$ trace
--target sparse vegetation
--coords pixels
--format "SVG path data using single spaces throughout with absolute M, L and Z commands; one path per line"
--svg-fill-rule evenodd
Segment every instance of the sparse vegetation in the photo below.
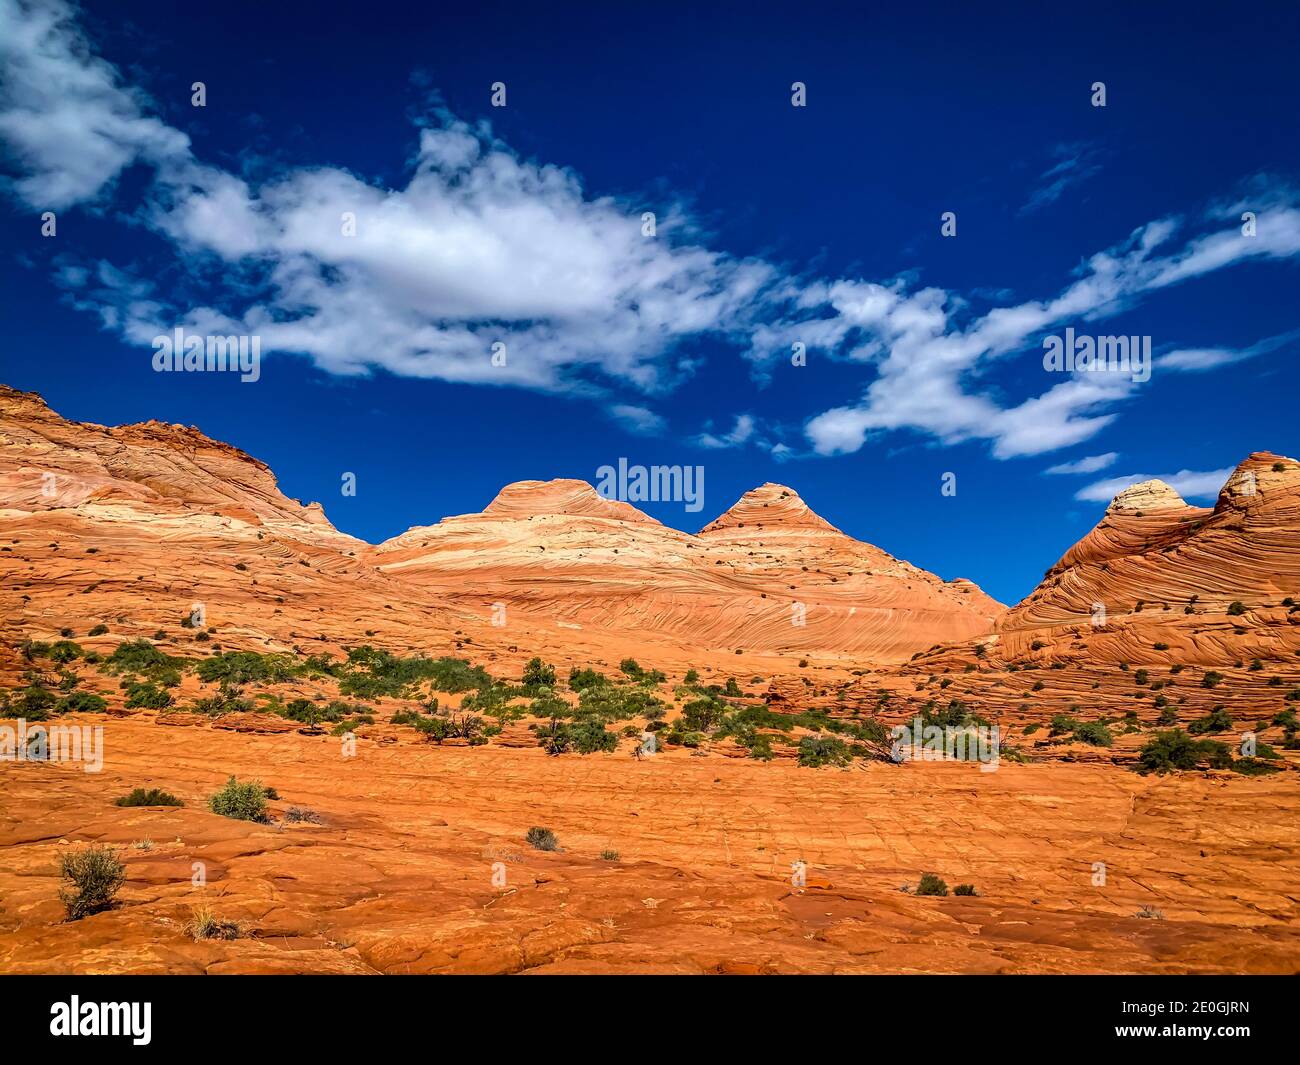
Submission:
M 234 819 L 263 823 L 269 820 L 267 805 L 268 791 L 259 781 L 253 780 L 240 783 L 232 774 L 223 788 L 209 798 L 208 805 L 212 812 L 218 815 Z
M 241 926 L 236 922 L 218 918 L 209 907 L 199 907 L 194 909 L 191 921 L 185 927 L 185 932 L 197 941 L 213 939 L 232 940 L 240 938 L 242 934 Z
M 550 829 L 534 826 L 528 830 L 525 839 L 528 844 L 538 850 L 555 852 L 560 850 L 557 838 Z
M 946 896 L 950 893 L 946 882 L 936 874 L 927 872 L 921 878 L 914 894 L 920 896 Z
M 1209 733 L 1219 733 L 1231 730 L 1234 724 L 1233 718 L 1221 704 L 1215 707 L 1210 714 L 1191 722 L 1186 728 L 1189 735 L 1199 735 Z
M 84 849 L 64 854 L 60 857 L 60 876 L 69 886 L 60 890 L 60 898 L 65 907 L 68 920 L 76 920 L 110 908 L 125 879 L 125 868 L 115 851 L 107 847 L 92 844 Z
M 1172 730 L 1158 733 L 1141 749 L 1136 771 L 1144 775 L 1151 773 L 1162 774 L 1177 770 L 1185 771 L 1194 770 L 1204 762 L 1211 768 L 1230 768 L 1232 759 L 1228 747 L 1221 742 L 1210 740 L 1195 740 L 1181 730 Z
M 183 801 L 168 792 L 157 788 L 145 789 L 141 787 L 136 787 L 126 795 L 122 796 L 115 800 L 115 805 L 122 807 L 180 807 L 184 805 Z

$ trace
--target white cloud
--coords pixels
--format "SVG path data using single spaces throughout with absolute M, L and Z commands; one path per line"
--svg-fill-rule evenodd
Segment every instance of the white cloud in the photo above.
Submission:
M 756 420 L 751 414 L 743 413 L 736 416 L 732 429 L 725 434 L 715 434 L 710 431 L 703 432 L 694 440 L 698 446 L 711 449 L 721 449 L 742 446 L 753 437 L 757 426 Z
M 1176 370 L 1190 372 L 1200 372 L 1243 361 L 1264 354 L 1270 353 L 1300 340 L 1300 329 L 1265 339 L 1243 349 L 1217 348 L 1187 348 L 1170 351 L 1157 357 L 1155 361 L 1157 367 L 1167 370 Z
M 1043 472 L 1047 474 L 1060 475 L 1074 475 L 1095 473 L 1110 466 L 1118 459 L 1118 452 L 1107 452 L 1107 453 L 1084 457 L 1077 460 L 1060 464 L 1048 468 Z
M 1115 406 L 1137 393 L 1132 376 L 1099 372 L 1077 373 L 1014 406 L 1004 406 L 979 380 L 1001 357 L 1029 348 L 1030 373 L 1040 370 L 1040 352 L 1033 349 L 1045 331 L 1070 324 L 1100 321 L 1130 307 L 1151 291 L 1251 258 L 1279 258 L 1300 255 L 1300 207 L 1290 189 L 1258 193 L 1259 238 L 1245 238 L 1220 212 L 1232 213 L 1238 205 L 1215 208 L 1201 223 L 1220 231 L 1192 238 L 1180 248 L 1157 254 L 1185 225 L 1174 219 L 1159 220 L 1136 229 L 1127 240 L 1086 260 L 1077 278 L 1052 299 L 996 308 L 966 325 L 958 316 L 963 303 L 943 290 L 926 289 L 910 294 L 894 289 L 885 294 L 844 283 L 832 287 L 833 319 L 822 315 L 808 323 L 787 319 L 758 333 L 750 356 L 760 362 L 783 355 L 785 343 L 810 328 L 830 356 L 853 360 L 868 352 L 877 374 L 857 403 L 838 406 L 810 419 L 804 429 L 816 453 L 831 455 L 857 451 L 875 430 L 913 429 L 950 444 L 979 439 L 991 441 L 994 456 L 1004 458 L 1042 453 L 1088 440 L 1116 418 Z M 871 301 L 846 297 L 861 290 Z
M 1186 499 L 1204 498 L 1209 499 L 1216 498 L 1221 488 L 1233 471 L 1232 466 L 1221 470 L 1205 471 L 1184 470 L 1169 474 L 1136 474 L 1097 481 L 1082 488 L 1075 493 L 1075 498 L 1082 501 L 1108 502 L 1125 489 L 1135 484 L 1156 478 L 1167 483 Z
M 188 152 L 189 137 L 142 112 L 146 102 L 138 93 L 120 87 L 115 69 L 91 54 L 73 20 L 76 10 L 60 0 L 24 5 L 15 0 L 0 0 L 0 137 L 26 173 L 14 183 L 15 192 L 33 208 L 55 210 L 99 197 L 123 170 L 142 157 L 158 162 Z
M 405 179 L 388 188 L 333 166 L 286 169 L 274 181 L 253 182 L 196 159 L 186 136 L 149 114 L 149 101 L 92 51 L 63 0 L 0 0 L 0 138 L 19 174 L 11 189 L 30 205 L 101 204 L 124 169 L 139 163 L 151 174 L 142 203 L 122 207 L 169 241 L 186 279 L 167 290 L 202 294 L 178 305 L 141 278 L 163 273 L 141 264 L 139 276 L 108 264 L 60 263 L 58 278 L 76 305 L 97 313 L 104 326 L 141 345 L 175 325 L 261 335 L 264 353 L 297 352 L 332 374 L 362 374 L 379 367 L 398 375 L 576 393 L 601 399 L 624 424 L 654 433 L 663 427 L 643 399 L 668 393 L 695 371 L 682 345 L 708 335 L 742 345 L 760 378 L 798 342 L 811 353 L 861 366 L 866 384 L 857 395 L 807 419 L 803 432 L 817 455 L 853 453 L 875 433 L 916 431 L 948 444 L 982 439 L 998 458 L 1038 454 L 1085 442 L 1110 423 L 1138 389 L 1128 377 L 1099 373 L 1036 378 L 1038 352 L 1025 359 L 1043 391 L 1009 402 L 985 378 L 997 361 L 1034 348 L 1045 329 L 1100 320 L 1133 306 L 1150 293 L 1238 262 L 1300 256 L 1300 203 L 1292 190 L 1256 184 L 1246 202 L 1217 204 L 1195 223 L 1170 217 L 1139 227 L 1126 240 L 1087 259 L 1054 298 L 995 307 L 976 318 L 962 296 L 903 277 L 883 281 L 798 277 L 770 263 L 709 250 L 679 203 L 634 203 L 590 195 L 571 170 L 522 158 L 482 124 L 473 126 L 445 113 L 421 131 Z M 727 433 L 707 425 L 696 441 L 704 447 L 773 446 L 751 414 L 739 414 Z M 1161 357 L 1164 370 L 1205 369 L 1267 350 L 1268 341 L 1244 351 L 1179 349 Z M 1074 180 L 1090 165 L 1085 151 L 1064 155 L 1044 177 Z M 1245 208 L 1257 213 L 1257 237 L 1242 236 L 1237 220 Z M 658 237 L 642 236 L 640 214 L 655 209 Z M 344 216 L 355 217 L 355 235 L 344 235 Z
M 610 410 L 611 416 L 629 431 L 639 435 L 656 435 L 661 433 L 667 428 L 666 419 L 645 407 L 627 404 L 616 404 Z

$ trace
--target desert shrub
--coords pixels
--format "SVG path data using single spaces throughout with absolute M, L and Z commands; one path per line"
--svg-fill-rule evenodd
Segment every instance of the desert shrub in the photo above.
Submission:
M 1074 732 L 1082 723 L 1072 716 L 1061 714 L 1056 714 L 1051 718 L 1049 728 L 1049 736 L 1053 737 Z
M 199 663 L 196 669 L 197 676 L 204 682 L 220 682 L 233 685 L 241 685 L 254 682 L 283 683 L 293 679 L 300 673 L 299 668 L 290 656 L 281 654 L 262 654 L 246 651 L 232 651 L 215 654 Z
M 255 708 L 249 700 L 242 698 L 242 691 L 237 687 L 232 687 L 223 682 L 215 694 L 197 699 L 187 708 L 192 712 L 217 717 L 230 713 L 250 712 Z
M 563 727 L 568 729 L 573 747 L 581 754 L 614 751 L 617 746 L 617 735 L 605 729 L 602 723 L 594 719 L 584 719 Z
M 1209 733 L 1218 733 L 1232 730 L 1234 723 L 1233 719 L 1223 706 L 1217 706 L 1207 715 L 1193 721 L 1187 726 L 1187 732 L 1191 735 L 1199 735 Z
M 957 896 L 974 896 L 977 894 L 973 884 L 958 884 L 953 890 L 953 894 Z
M 109 908 L 125 880 L 125 867 L 114 850 L 96 844 L 83 849 L 60 856 L 60 876 L 70 887 L 60 889 L 60 898 L 65 907 L 68 920 L 76 920 Z
M 687 670 L 686 674 L 684 676 L 684 682 L 687 684 L 693 684 L 697 683 L 699 679 L 699 675 L 697 670 L 693 668 Z
M 525 839 L 528 844 L 536 849 L 544 851 L 559 851 L 558 839 L 550 829 L 534 826 L 528 830 Z
M 1227 607 L 1227 613 L 1232 616 L 1239 616 L 1244 614 L 1246 610 L 1244 604 L 1240 601 L 1234 601 Z
M 78 644 L 69 640 L 60 640 L 51 646 L 46 657 L 54 663 L 62 665 L 84 656 L 84 649 Z
M 915 895 L 928 896 L 947 896 L 949 892 L 945 881 L 935 874 L 926 872 L 921 878 L 915 891 Z
M 639 678 L 643 672 L 642 668 L 636 660 L 632 658 L 625 658 L 620 662 L 619 667 L 620 671 L 626 675 L 634 679 Z
M 127 698 L 124 705 L 128 708 L 163 709 L 170 706 L 173 700 L 169 694 L 156 686 L 153 682 L 144 682 L 140 683 L 130 683 L 127 688 Z
M 45 720 L 49 717 L 49 713 L 58 703 L 57 697 L 42 685 L 33 683 L 26 688 L 15 692 L 9 702 L 9 713 L 13 716 L 36 722 Z
M 285 814 L 284 819 L 286 823 L 300 823 L 321 824 L 323 819 L 314 811 L 306 808 L 296 807 L 291 807 Z
M 1258 757 L 1246 757 L 1235 760 L 1230 767 L 1233 771 L 1246 776 L 1258 776 L 1267 775 L 1281 771 L 1281 767 L 1270 763 Z
M 847 765 L 851 759 L 851 753 L 845 742 L 834 736 L 805 736 L 800 740 L 798 761 L 801 766 L 814 767 Z
M 1078 725 L 1073 731 L 1073 737 L 1076 741 L 1095 746 L 1110 747 L 1113 743 L 1113 737 L 1108 728 L 1102 722 L 1091 722 Z
M 74 692 L 63 697 L 59 701 L 59 714 L 102 714 L 109 708 L 103 697 L 89 692 Z
M 109 630 L 107 625 L 100 623 L 91 628 L 88 633 L 88 637 L 96 637 L 102 635 L 108 634 Z
M 653 710 L 664 707 L 664 703 L 645 688 L 603 684 L 581 688 L 577 715 L 599 717 L 605 723 L 650 715 Z
M 614 862 L 618 862 L 620 859 L 620 855 L 618 851 L 611 849 L 606 849 L 601 851 L 600 858 L 605 861 Z
M 578 692 L 597 686 L 601 686 L 608 683 L 603 674 L 591 669 L 582 669 L 572 668 L 568 678 L 569 689 Z
M 200 907 L 193 910 L 192 919 L 185 927 L 185 932 L 197 941 L 211 939 L 234 940 L 240 938 L 242 931 L 239 923 L 216 917 L 210 908 Z
M 213 813 L 229 818 L 257 822 L 266 822 L 269 818 L 267 807 L 268 790 L 257 780 L 238 782 L 235 776 L 231 775 L 223 788 L 209 798 L 208 805 Z
M 1202 687 L 1209 689 L 1216 687 L 1224 678 L 1222 674 L 1215 671 L 1207 671 L 1202 678 Z
M 691 731 L 708 731 L 718 726 L 722 721 L 726 713 L 726 704 L 717 701 L 710 697 L 703 697 L 687 702 L 682 709 L 682 721 L 685 728 Z
M 525 667 L 522 679 L 522 683 L 525 688 L 534 688 L 542 686 L 550 688 L 554 688 L 557 682 L 556 672 L 553 666 L 546 663 L 539 657 L 533 657 Z
M 1211 740 L 1195 740 L 1179 729 L 1158 733 L 1140 750 L 1136 771 L 1144 775 L 1154 772 L 1160 774 L 1177 770 L 1194 770 L 1203 762 L 1207 762 L 1211 768 L 1228 768 L 1231 764 L 1231 754 L 1225 744 Z
M 442 717 L 428 717 L 412 722 L 417 729 L 425 736 L 426 740 L 440 744 L 445 740 L 451 738 L 455 735 L 455 730 L 450 721 Z
M 960 700 L 952 698 L 944 709 L 937 709 L 932 701 L 927 701 L 921 708 L 920 716 L 923 726 L 954 727 L 959 727 L 969 723 L 970 717 L 967 706 Z
M 450 657 L 432 659 L 419 656 L 404 658 L 367 646 L 349 649 L 345 665 L 330 668 L 338 678 L 342 695 L 371 699 L 383 696 L 406 697 L 416 685 L 427 682 L 434 691 L 457 693 L 479 689 L 493 684 L 493 678 L 481 667 L 471 665 L 467 660 Z
M 1147 669 L 1139 668 L 1133 674 L 1134 684 L 1141 686 L 1146 685 L 1149 681 L 1149 674 Z
M 1158 715 L 1156 723 L 1160 726 L 1169 726 L 1177 723 L 1179 715 L 1176 708 L 1171 706 L 1165 706 Z
M 104 662 L 108 671 L 115 674 L 130 673 L 151 676 L 160 670 L 176 668 L 177 660 L 159 650 L 147 640 L 139 639 L 121 642 Z
M 145 789 L 141 787 L 135 787 L 130 793 L 115 800 L 115 805 L 122 807 L 151 807 L 155 806 L 174 807 L 181 807 L 185 804 L 172 794 L 157 788 Z

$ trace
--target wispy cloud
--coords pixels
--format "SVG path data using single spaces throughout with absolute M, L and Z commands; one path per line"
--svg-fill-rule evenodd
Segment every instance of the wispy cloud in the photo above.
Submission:
M 728 432 L 719 434 L 706 430 L 694 439 L 699 446 L 711 449 L 722 449 L 742 446 L 753 438 L 757 425 L 756 420 L 750 413 L 736 415 L 732 429 Z
M 1155 358 L 1156 366 L 1164 369 L 1191 372 L 1200 372 L 1236 363 L 1278 350 L 1300 342 L 1300 330 L 1293 330 L 1258 342 L 1242 349 L 1220 348 L 1182 348 L 1170 351 Z
M 1102 454 L 1089 456 L 1073 461 L 1052 466 L 1043 471 L 1047 474 L 1060 475 L 1075 475 L 1095 473 L 1112 465 L 1118 458 L 1118 452 L 1109 452 Z
M 1182 470 L 1176 473 L 1160 474 L 1134 474 L 1100 480 L 1084 487 L 1075 493 L 1075 498 L 1082 501 L 1108 502 L 1125 489 L 1134 484 L 1153 479 L 1163 480 L 1186 499 L 1214 499 L 1233 471 L 1232 467 L 1210 471 Z
M 1083 183 L 1101 170 L 1101 152 L 1095 144 L 1086 143 L 1058 144 L 1052 151 L 1054 163 L 1039 175 L 1041 183 L 1018 212 L 1022 215 L 1032 213 L 1058 201 L 1067 190 Z
M 682 348 L 707 336 L 741 347 L 759 378 L 797 342 L 824 356 L 860 367 L 865 381 L 856 395 L 808 418 L 803 431 L 814 455 L 856 452 L 871 435 L 910 430 L 946 443 L 987 440 L 995 458 L 1040 454 L 1085 442 L 1111 423 L 1139 386 L 1116 374 L 1055 375 L 1041 393 L 1010 403 L 984 376 L 1000 361 L 1034 346 L 1047 328 L 1114 315 L 1157 291 L 1239 263 L 1300 256 L 1300 196 L 1284 185 L 1257 184 L 1245 200 L 1215 204 L 1196 217 L 1157 219 L 1089 258 L 1055 297 L 1011 303 L 1006 292 L 978 317 L 967 297 L 902 276 L 883 281 L 798 274 L 771 262 L 711 250 L 681 202 L 641 203 L 591 195 L 574 171 L 521 157 L 486 125 L 436 111 L 421 124 L 405 178 L 390 188 L 335 167 L 280 168 L 273 180 L 256 182 L 198 159 L 185 135 L 157 118 L 149 100 L 95 53 L 64 0 L 0 1 L 0 139 L 16 172 L 8 191 L 31 207 L 65 209 L 81 203 L 131 226 L 141 221 L 163 240 L 171 260 L 139 264 L 60 261 L 55 275 L 75 305 L 97 314 L 105 327 L 142 346 L 178 325 L 202 333 L 257 333 L 266 352 L 297 353 L 333 374 L 364 374 L 377 367 L 404 376 L 572 393 L 600 400 L 625 426 L 652 434 L 666 427 L 645 401 L 681 386 L 695 370 Z M 777 446 L 749 414 L 739 414 L 726 432 L 707 425 L 697 440 L 705 447 Z M 1066 188 L 1094 172 L 1095 150 L 1076 144 L 1044 173 L 1049 189 Z M 1229 356 L 1180 348 L 1162 357 L 1166 370 L 1209 369 Z M 138 199 L 127 202 L 116 180 L 131 165 L 148 175 Z M 1246 238 L 1235 224 L 1244 208 L 1257 213 L 1258 236 Z M 644 235 L 640 215 L 649 208 L 657 214 L 657 236 Z M 162 292 L 150 278 L 177 273 L 185 280 Z
M 659 435 L 666 429 L 666 422 L 663 417 L 645 407 L 627 404 L 617 404 L 610 408 L 610 415 L 627 430 L 639 435 Z

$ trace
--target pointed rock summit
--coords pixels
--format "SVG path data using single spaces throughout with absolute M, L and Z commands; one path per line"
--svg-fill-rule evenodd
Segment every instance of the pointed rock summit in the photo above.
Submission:
M 1293 489 L 1300 480 L 1300 464 L 1293 458 L 1265 451 L 1252 453 L 1235 468 L 1221 489 L 1215 507 L 1216 511 L 1247 505 L 1278 489 Z
M 1146 512 L 1155 510 L 1184 508 L 1188 505 L 1173 487 L 1159 479 L 1152 479 L 1129 486 L 1117 494 L 1107 508 L 1107 513 L 1121 512 Z
M 783 485 L 769 482 L 747 492 L 729 509 L 701 530 L 700 535 L 730 531 L 742 528 L 749 530 L 811 530 L 839 532 L 836 528 L 812 511 L 793 489 Z
M 562 515 L 578 517 L 592 517 L 659 525 L 658 521 L 628 503 L 602 497 L 590 483 L 578 479 L 558 478 L 549 481 L 525 480 L 506 485 L 483 512 L 485 516 L 508 518 L 524 518 L 547 515 Z

